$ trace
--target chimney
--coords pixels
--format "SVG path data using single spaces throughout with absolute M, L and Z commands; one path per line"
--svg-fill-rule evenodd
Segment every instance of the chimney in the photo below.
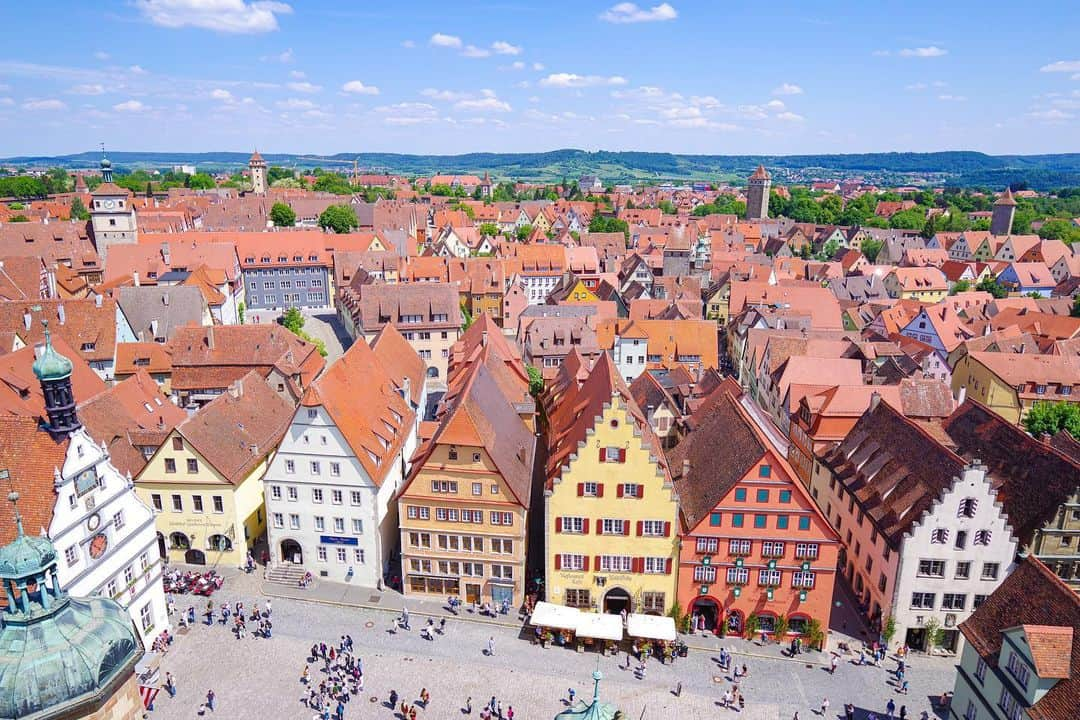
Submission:
M 101 308 L 103 303 L 103 295 L 99 293 L 95 295 L 95 307 Z
M 258 444 L 253 443 L 250 445 L 250 449 L 253 456 L 258 456 L 259 448 Z
M 681 478 L 687 478 L 689 474 L 690 468 L 690 462 L 688 458 L 684 458 L 682 465 L 682 469 Z
M 29 310 L 25 310 L 23 316 L 23 322 L 25 331 L 29 332 L 32 326 L 32 316 Z
M 66 315 L 65 308 L 61 302 L 57 307 L 57 315 L 60 326 L 66 324 Z
M 163 261 L 166 266 L 171 265 L 171 256 L 170 247 L 168 242 L 162 242 L 161 245 L 161 253 Z
M 139 274 L 136 270 L 132 275 L 133 277 L 133 282 L 135 287 L 141 287 Z
M 169 295 L 170 294 L 166 293 L 162 295 L 162 302 L 164 306 L 169 306 Z
M 958 406 L 963 404 L 966 398 L 966 394 L 967 390 L 966 386 L 961 386 L 958 393 L 956 401 Z
M 407 402 L 411 403 L 411 381 L 409 377 L 404 377 L 402 384 L 402 393 L 403 399 Z
M 483 347 L 486 347 L 488 342 L 488 332 L 489 331 L 485 330 L 482 333 L 482 341 L 481 343 Z
M 882 397 L 876 390 L 871 395 L 869 407 L 869 411 L 872 411 L 876 409 L 881 401 Z
M 214 330 L 213 325 L 207 326 L 207 332 L 206 337 L 207 347 L 212 350 L 215 349 L 215 345 Z

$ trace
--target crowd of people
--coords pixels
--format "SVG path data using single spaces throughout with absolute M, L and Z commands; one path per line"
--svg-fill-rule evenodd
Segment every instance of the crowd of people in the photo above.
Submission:
M 315 717 L 324 720 L 343 720 L 346 706 L 352 698 L 361 696 L 364 690 L 363 660 L 355 654 L 351 635 L 342 635 L 336 644 L 322 642 L 313 644 L 300 677 L 300 682 L 308 691 L 300 700 L 305 706 L 316 712 Z M 317 684 L 311 676 L 310 664 L 321 664 L 321 671 L 324 676 Z

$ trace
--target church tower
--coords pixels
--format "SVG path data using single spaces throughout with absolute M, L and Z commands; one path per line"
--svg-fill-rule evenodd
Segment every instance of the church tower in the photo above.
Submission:
M 137 223 L 135 210 L 130 201 L 129 191 L 114 184 L 111 162 L 104 155 L 100 163 L 103 181 L 91 194 L 92 200 L 90 209 L 92 236 L 103 266 L 106 262 L 109 245 L 118 244 L 135 244 L 137 240 Z
M 259 195 L 265 195 L 267 192 L 267 163 L 256 149 L 249 161 L 249 168 L 252 181 L 253 193 Z
M 41 385 L 45 401 L 45 407 L 48 419 L 45 429 L 52 434 L 65 436 L 81 427 L 76 410 L 76 402 L 73 394 L 71 376 L 73 367 L 70 360 L 55 351 L 51 342 L 51 333 L 45 320 L 45 345 L 41 356 L 36 359 L 32 367 L 34 373 Z
M 747 220 L 763 220 L 768 218 L 768 209 L 771 181 L 771 176 L 762 164 L 755 171 L 748 180 L 747 205 Z
M 1005 191 L 995 202 L 993 206 L 990 228 L 991 235 L 1007 235 L 1011 234 L 1015 211 L 1017 204 L 1011 192 L 1011 189 L 1007 187 Z

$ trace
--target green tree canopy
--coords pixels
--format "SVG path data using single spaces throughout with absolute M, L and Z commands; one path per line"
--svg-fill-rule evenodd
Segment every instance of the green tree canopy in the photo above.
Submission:
M 194 189 L 200 189 L 204 190 L 216 188 L 216 183 L 213 177 L 206 173 L 197 173 L 189 177 L 187 181 L 187 187 Z
M 486 222 L 479 225 L 478 231 L 481 236 L 493 237 L 499 234 L 499 227 L 494 223 Z
M 866 238 L 861 245 L 861 253 L 872 263 L 874 263 L 884 246 L 884 242 L 874 238 Z
M 1053 435 L 1062 429 L 1066 430 L 1075 438 L 1080 438 L 1080 403 L 1063 402 L 1036 402 L 1029 411 L 1023 421 L 1024 427 L 1032 436 L 1039 438 L 1043 435 Z
M 534 228 L 530 225 L 526 224 L 521 226 L 516 229 L 516 237 L 519 241 L 523 241 L 527 239 L 532 232 Z
M 976 285 L 976 290 L 988 292 L 996 299 L 1004 298 L 1008 296 L 1008 290 L 1004 286 L 997 282 L 995 278 L 987 276 Z
M 296 218 L 296 213 L 288 204 L 281 202 L 275 202 L 272 207 L 269 216 L 275 227 L 291 227 L 295 226 Z
M 70 213 L 71 218 L 84 221 L 90 219 L 90 215 L 82 200 L 78 197 L 74 197 L 71 204 Z
M 304 326 L 306 321 L 301 311 L 295 307 L 290 307 L 282 317 L 282 325 L 294 333 L 299 333 Z
M 589 227 L 589 232 L 622 232 L 627 239 L 629 239 L 629 224 L 624 220 L 609 216 L 594 214 L 590 220 Z
M 339 234 L 350 232 L 353 229 L 359 227 L 359 221 L 353 208 L 348 205 L 330 205 L 321 213 L 318 219 L 318 226 L 324 229 L 330 229 Z
M 890 227 L 900 229 L 908 229 L 919 230 L 923 229 L 926 223 L 926 212 L 924 208 L 918 207 L 907 210 L 903 210 L 892 215 L 889 219 Z

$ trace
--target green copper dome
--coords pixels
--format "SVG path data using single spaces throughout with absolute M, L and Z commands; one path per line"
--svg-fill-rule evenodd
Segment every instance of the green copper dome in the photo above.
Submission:
M 111 161 L 106 158 L 103 157 L 100 162 L 100 167 L 103 168 L 111 168 L 112 164 Z
M 45 334 L 45 347 L 40 357 L 36 359 L 32 366 L 35 376 L 41 381 L 61 380 L 71 375 L 73 366 L 69 359 L 56 352 L 51 343 L 51 334 L 46 323 Z
M 29 536 L 22 534 L 21 529 L 17 538 L 10 544 L 0 548 L 0 577 L 7 578 L 21 577 L 33 572 L 37 569 L 48 565 L 56 561 L 56 549 L 47 538 L 38 536 Z

